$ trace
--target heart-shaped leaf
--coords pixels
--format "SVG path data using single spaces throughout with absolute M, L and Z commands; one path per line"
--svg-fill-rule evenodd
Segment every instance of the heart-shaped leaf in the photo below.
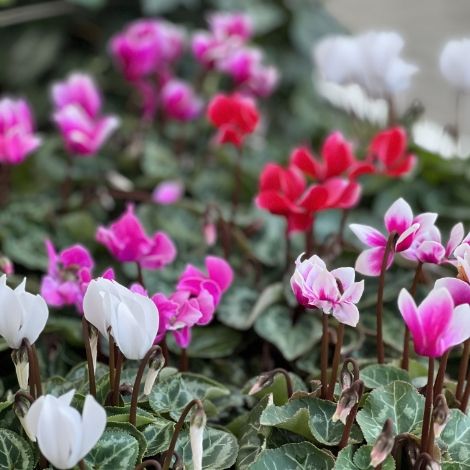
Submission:
M 168 449 L 174 430 L 175 422 L 167 420 L 163 418 L 156 418 L 153 423 L 149 424 L 142 430 L 147 443 L 147 449 L 145 455 L 146 457 L 155 455 L 165 451 Z
M 439 439 L 445 444 L 445 449 L 451 461 L 470 467 L 470 417 L 461 412 L 460 410 L 452 409 L 451 411 L 450 418 Z
M 370 464 L 370 453 L 373 447 L 368 445 L 363 446 L 356 450 L 353 445 L 350 445 L 339 452 L 335 465 L 335 470 L 372 470 L 373 468 Z M 382 464 L 382 470 L 395 470 L 395 463 L 392 457 L 388 456 Z
M 6 429 L 0 429 L 0 468 L 4 469 L 19 470 L 32 470 L 35 462 L 31 446 L 27 440 L 14 432 Z
M 375 364 L 366 367 L 360 371 L 360 378 L 363 380 L 365 387 L 372 389 L 387 385 L 394 381 L 398 380 L 410 383 L 412 383 L 408 372 L 402 369 L 388 365 L 379 364 Z

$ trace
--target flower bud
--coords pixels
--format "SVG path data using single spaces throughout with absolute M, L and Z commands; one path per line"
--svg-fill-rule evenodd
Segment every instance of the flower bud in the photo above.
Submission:
M 433 430 L 435 438 L 439 438 L 446 425 L 449 420 L 450 416 L 450 412 L 445 396 L 441 393 L 436 399 L 435 404 L 432 415 L 433 423 Z
M 206 243 L 209 247 L 214 245 L 216 243 L 217 239 L 217 228 L 215 224 L 211 222 L 205 224 L 203 228 L 203 232 L 204 238 Z
M 152 356 L 149 360 L 148 365 L 148 369 L 146 378 L 144 386 L 144 395 L 146 396 L 150 394 L 153 386 L 165 364 L 165 359 L 163 355 L 162 350 L 158 347 Z
M 191 416 L 189 434 L 190 432 L 190 442 L 192 455 L 193 470 L 202 470 L 203 446 L 203 439 L 204 429 L 206 425 L 207 419 L 202 403 L 198 402 L 195 406 L 194 410 Z
M 378 437 L 371 451 L 370 457 L 371 459 L 371 466 L 375 468 L 381 464 L 386 459 L 393 449 L 395 437 L 393 431 L 393 424 L 390 418 L 385 421 L 381 434 Z
M 340 380 L 341 390 L 343 391 L 349 388 L 350 388 L 354 381 L 354 376 L 353 374 L 348 367 L 349 362 L 345 361 L 342 368 L 340 372 Z
M 254 395 L 256 394 L 265 388 L 270 386 L 273 382 L 273 375 L 269 374 L 263 374 L 259 375 L 256 381 L 249 390 L 248 395 Z
M 32 397 L 25 393 L 20 391 L 15 394 L 13 405 L 13 409 L 29 439 L 33 442 L 37 441 L 35 437 L 29 430 L 25 423 L 25 418 L 28 411 L 31 406 L 32 402 Z
M 23 344 L 19 349 L 13 349 L 11 355 L 12 360 L 14 364 L 18 382 L 20 389 L 26 390 L 28 389 L 29 371 L 29 363 L 27 349 Z
M 362 394 L 363 382 L 357 379 L 348 389 L 343 390 L 337 404 L 336 410 L 332 418 L 333 422 L 340 420 L 343 424 L 346 424 L 346 420 L 353 408 L 359 401 Z
M 13 264 L 10 259 L 5 256 L 0 256 L 0 272 L 2 272 L 7 275 L 10 275 L 14 273 L 14 269 Z

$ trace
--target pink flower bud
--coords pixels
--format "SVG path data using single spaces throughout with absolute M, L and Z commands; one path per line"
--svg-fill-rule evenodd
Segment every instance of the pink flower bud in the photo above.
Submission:
M 362 381 L 358 380 L 353 383 L 351 387 L 343 391 L 338 401 L 336 409 L 332 419 L 333 423 L 339 420 L 345 425 L 347 419 L 354 407 L 359 401 L 362 394 L 363 385 Z
M 10 275 L 14 273 L 14 268 L 13 264 L 10 259 L 5 256 L 0 256 L 0 270 L 3 274 Z
M 210 222 L 206 224 L 205 223 L 203 230 L 204 238 L 207 245 L 208 246 L 214 246 L 217 240 L 217 228 L 215 224 Z
M 371 451 L 370 458 L 371 456 L 371 466 L 375 468 L 383 462 L 384 462 L 393 449 L 395 437 L 393 431 L 393 424 L 390 418 L 385 421 L 385 422 L 381 433 L 377 439 Z
M 170 205 L 175 203 L 179 201 L 183 195 L 184 191 L 184 186 L 181 181 L 171 180 L 167 180 L 169 181 L 164 181 L 157 185 L 153 192 L 152 197 L 153 202 L 163 205 Z

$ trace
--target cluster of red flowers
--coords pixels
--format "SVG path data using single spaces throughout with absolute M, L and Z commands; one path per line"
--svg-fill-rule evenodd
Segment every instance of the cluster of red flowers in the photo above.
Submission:
M 358 160 L 353 153 L 352 146 L 338 131 L 329 135 L 323 145 L 320 158 L 315 157 L 307 147 L 298 147 L 292 151 L 287 168 L 271 162 L 266 165 L 261 174 L 259 184 L 259 193 L 256 199 L 258 207 L 286 218 L 289 232 L 309 230 L 312 225 L 315 214 L 320 211 L 328 209 L 347 209 L 353 207 L 358 203 L 362 188 L 356 177 L 364 174 L 382 174 L 392 177 L 404 176 L 414 168 L 415 156 L 407 153 L 407 138 L 405 130 L 398 126 L 378 133 L 373 139 L 364 160 Z

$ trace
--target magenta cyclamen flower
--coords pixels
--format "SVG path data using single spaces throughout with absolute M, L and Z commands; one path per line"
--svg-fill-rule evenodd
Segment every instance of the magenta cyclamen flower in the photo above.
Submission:
M 52 96 L 55 107 L 54 119 L 61 132 L 67 150 L 71 153 L 83 156 L 95 155 L 111 134 L 119 126 L 119 121 L 116 116 L 101 116 L 101 98 L 98 90 L 91 77 L 84 74 L 75 73 L 70 75 L 66 81 L 52 85 Z
M 198 321 L 197 325 L 203 325 L 207 324 L 211 321 L 216 308 L 219 304 L 223 293 L 229 288 L 233 280 L 233 271 L 229 264 L 221 258 L 213 256 L 207 256 L 205 262 L 207 275 L 193 265 L 188 265 L 180 277 L 177 286 L 177 290 L 189 292 L 192 296 L 197 297 L 200 306 L 202 299 L 205 303 L 202 309 L 201 307 L 202 316 Z M 204 297 L 201 299 L 200 295 L 204 293 Z
M 394 257 L 394 253 L 403 252 L 411 247 L 419 229 L 425 230 L 428 225 L 434 222 L 436 215 L 430 213 L 422 214 L 414 219 L 410 205 L 404 199 L 400 198 L 392 204 L 385 214 L 384 219 L 385 225 L 387 232 L 387 237 L 373 227 L 357 224 L 351 224 L 350 228 L 361 241 L 371 248 L 364 251 L 360 254 L 356 262 L 355 268 L 357 272 L 370 276 L 379 276 L 387 244 L 387 240 L 392 234 L 397 238 L 395 239 L 385 267 L 388 269 L 393 262 Z
M 324 262 L 316 255 L 302 261 L 300 255 L 296 261 L 296 268 L 291 280 L 291 287 L 299 303 L 308 308 L 318 308 L 326 314 L 331 314 L 340 322 L 355 327 L 359 320 L 359 312 L 356 305 L 363 293 L 365 281 L 355 282 L 355 272 L 353 268 L 345 267 L 328 271 Z
M 156 232 L 152 238 L 148 237 L 138 218 L 134 215 L 134 206 L 129 204 L 125 213 L 115 222 L 109 228 L 99 227 L 96 236 L 97 241 L 105 246 L 118 261 L 123 262 L 137 262 L 143 269 L 160 269 L 173 261 L 176 256 L 176 248 L 171 239 L 163 232 Z
M 401 290 L 398 301 L 399 309 L 411 333 L 416 353 L 422 356 L 431 357 L 439 357 L 452 347 L 461 343 L 470 337 L 470 305 L 466 304 L 455 307 L 451 294 L 444 288 L 438 288 L 431 291 L 418 307 L 406 289 Z
M 445 246 L 442 244 L 440 230 L 433 224 L 423 229 L 421 227 L 417 232 L 412 244 L 409 249 L 401 253 L 404 258 L 424 263 L 439 264 L 447 262 L 452 262 L 451 256 L 458 245 L 462 242 L 464 235 L 464 228 L 462 223 L 457 223 L 451 230 L 448 242 Z
M 253 25 L 249 16 L 241 12 L 216 12 L 209 15 L 208 22 L 211 30 L 214 35 L 219 38 L 236 37 L 244 41 L 249 39 L 253 33 Z
M 182 80 L 172 79 L 163 86 L 160 97 L 162 109 L 164 113 L 168 118 L 183 122 L 193 120 L 199 116 L 203 107 L 203 102 L 195 95 L 194 91 L 190 85 Z
M 34 124 L 31 112 L 28 103 L 23 99 L 15 100 L 8 98 L 3 98 L 0 102 L 0 164 L 15 165 L 22 163 L 27 156 L 39 147 L 41 140 L 34 132 Z
M 78 244 L 67 248 L 57 253 L 51 241 L 46 239 L 46 248 L 49 260 L 48 270 L 47 274 L 43 277 L 40 290 L 42 296 L 50 306 L 57 307 L 62 307 L 68 305 L 75 305 L 79 311 L 82 311 L 82 304 L 84 292 L 82 288 L 82 271 L 90 272 L 93 268 L 94 264 L 92 257 L 86 248 Z
M 170 205 L 175 203 L 179 201 L 182 197 L 185 189 L 184 185 L 181 181 L 175 180 L 168 180 L 162 182 L 156 186 L 152 194 L 152 201 L 158 204 L 165 205 Z

